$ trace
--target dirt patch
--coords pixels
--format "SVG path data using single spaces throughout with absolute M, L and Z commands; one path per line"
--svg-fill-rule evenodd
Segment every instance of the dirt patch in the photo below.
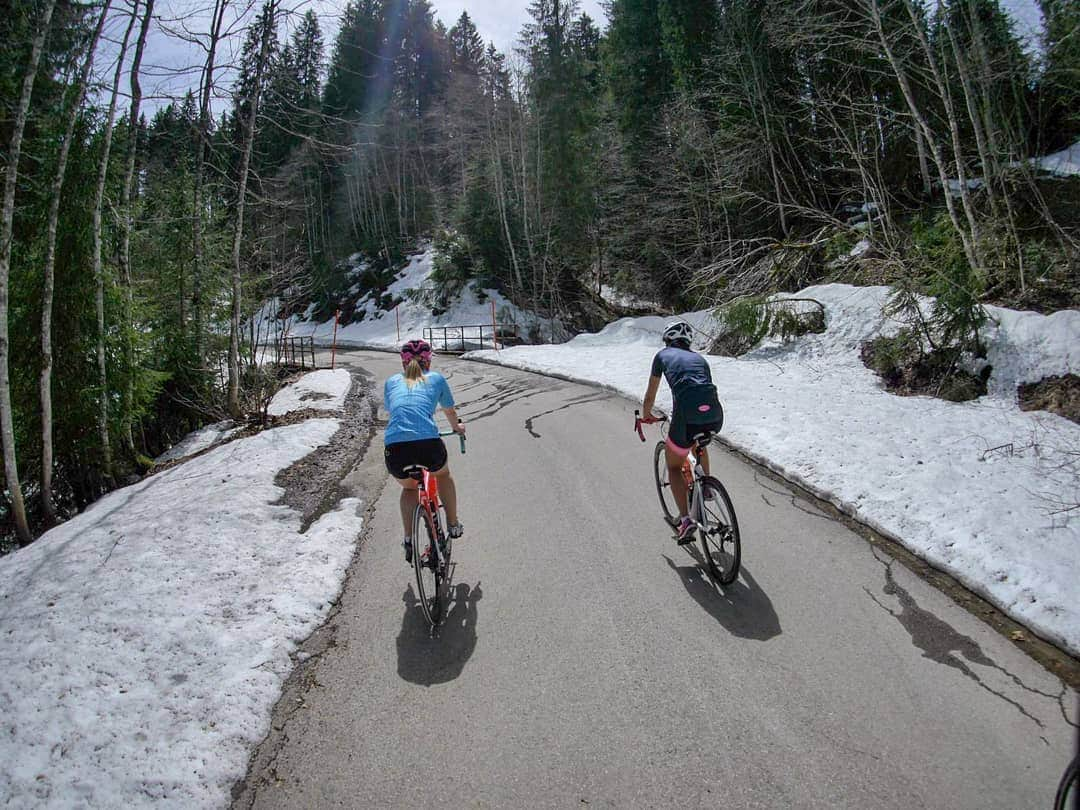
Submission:
M 977 377 L 958 366 L 958 352 L 947 350 L 924 351 L 921 342 L 913 332 L 906 330 L 895 336 L 878 338 L 866 342 L 861 346 L 860 357 L 866 366 L 879 374 L 890 392 L 903 396 L 925 395 L 956 402 L 969 401 L 985 395 L 991 367 L 986 365 Z
M 341 420 L 340 426 L 327 444 L 277 474 L 274 483 L 286 490 L 280 502 L 302 513 L 301 531 L 305 531 L 319 517 L 334 506 L 344 495 L 340 483 L 363 455 L 371 440 L 376 416 L 377 404 L 371 396 L 372 384 L 362 377 L 354 374 L 352 387 L 346 399 L 343 411 L 337 412 L 307 410 L 293 412 L 273 421 L 275 425 L 302 421 L 307 418 L 323 418 L 334 416 Z
M 1018 392 L 1020 408 L 1025 411 L 1036 410 L 1048 411 L 1080 424 L 1080 376 L 1069 374 L 1061 376 L 1051 376 L 1035 383 L 1021 384 L 1018 388 Z

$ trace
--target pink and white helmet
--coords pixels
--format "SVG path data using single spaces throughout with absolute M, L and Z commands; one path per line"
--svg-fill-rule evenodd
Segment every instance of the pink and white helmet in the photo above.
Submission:
M 429 369 L 432 353 L 432 347 L 427 341 L 420 339 L 415 339 L 407 342 L 401 347 L 400 355 L 403 366 L 407 366 L 415 358 L 425 371 Z

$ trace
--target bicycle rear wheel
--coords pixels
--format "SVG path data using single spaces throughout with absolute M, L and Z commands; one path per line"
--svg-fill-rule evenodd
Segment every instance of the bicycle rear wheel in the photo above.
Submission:
M 741 559 L 741 544 L 738 523 L 730 497 L 719 480 L 707 475 L 701 481 L 701 522 L 703 527 L 699 532 L 702 551 L 712 576 L 719 584 L 727 585 L 735 581 L 738 575 Z
M 671 489 L 665 451 L 666 445 L 665 441 L 659 441 L 656 446 L 654 452 L 654 471 L 658 496 L 664 513 L 665 519 L 670 525 L 674 526 L 678 515 L 678 509 Z
M 1080 807 L 1080 756 L 1076 756 L 1065 771 L 1057 789 L 1054 806 L 1054 810 L 1075 810 Z
M 432 626 L 437 625 L 441 618 L 442 611 L 441 574 L 438 564 L 438 556 L 435 549 L 436 535 L 434 528 L 423 506 L 418 505 L 414 513 L 413 532 L 414 553 L 413 561 L 421 606 L 425 615 Z

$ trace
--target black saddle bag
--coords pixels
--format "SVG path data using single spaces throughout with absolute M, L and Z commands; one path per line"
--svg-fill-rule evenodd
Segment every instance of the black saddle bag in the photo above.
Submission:
M 688 424 L 705 425 L 715 425 L 715 430 L 719 430 L 722 425 L 724 417 L 722 407 L 718 398 L 716 387 L 710 384 L 695 387 L 682 394 L 677 404 Z

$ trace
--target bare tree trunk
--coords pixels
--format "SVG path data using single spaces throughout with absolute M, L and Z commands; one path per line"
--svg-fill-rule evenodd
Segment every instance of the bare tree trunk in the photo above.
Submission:
M 974 210 L 968 185 L 958 124 L 958 119 L 946 78 L 942 76 L 932 49 L 920 24 L 912 0 L 903 0 L 912 24 L 912 29 L 919 42 L 944 105 L 946 118 L 949 126 L 955 166 L 957 174 L 962 207 L 968 223 L 970 237 L 967 240 L 966 250 L 969 263 L 973 270 L 981 275 L 985 272 L 980 251 L 979 223 Z M 950 196 L 947 183 L 943 188 L 947 200 Z
M 203 331 L 203 292 L 205 269 L 205 254 L 203 231 L 204 204 L 203 200 L 204 184 L 204 173 L 209 151 L 210 105 L 213 89 L 213 81 L 217 48 L 221 35 L 224 14 L 229 0 L 216 0 L 207 49 L 207 55 L 200 87 L 199 144 L 197 149 L 194 179 L 192 233 L 193 243 L 193 262 L 192 299 L 195 360 L 201 370 L 205 365 Z
M 998 212 L 998 205 L 996 192 L 994 187 L 996 179 L 995 162 L 989 148 L 983 126 L 984 122 L 979 110 L 978 102 L 965 55 L 959 44 L 952 24 L 947 15 L 942 14 L 943 22 L 954 58 L 964 97 L 965 106 L 973 131 L 982 169 L 983 183 L 987 193 L 992 213 L 996 219 Z
M 503 166 L 497 138 L 497 131 L 495 127 L 497 111 L 493 97 L 489 104 L 487 117 L 488 135 L 492 157 L 492 169 L 495 176 L 496 197 L 501 221 L 511 258 L 512 269 L 515 282 L 519 291 L 523 289 L 523 281 L 518 261 L 512 233 L 509 226 Z
M 53 454 L 53 431 L 51 385 L 53 358 L 51 337 L 55 276 L 55 258 L 60 201 L 66 172 L 66 167 L 79 111 L 82 105 L 97 45 L 112 1 L 105 0 L 76 84 L 68 108 L 64 134 L 61 144 L 48 215 L 46 252 L 43 271 L 43 292 L 41 330 L 42 362 L 40 377 L 40 392 L 42 435 L 42 466 L 41 477 L 43 510 L 48 524 L 55 524 L 57 516 L 52 492 Z
M 236 205 L 236 216 L 232 247 L 233 276 L 232 281 L 232 311 L 230 334 L 228 396 L 228 408 L 231 416 L 238 420 L 243 418 L 239 395 L 239 354 L 241 299 L 241 248 L 248 177 L 262 80 L 269 49 L 270 33 L 274 24 L 276 0 L 270 0 L 261 40 L 248 116 L 244 126 Z
M 920 168 L 920 173 L 923 184 L 923 191 L 927 198 L 932 197 L 932 185 L 929 168 L 927 154 L 925 138 L 919 125 L 916 122 L 914 129 L 918 159 Z
M 111 486 L 114 473 L 109 427 L 109 418 L 106 352 L 106 330 L 104 304 L 103 228 L 102 214 L 114 126 L 113 126 L 124 62 L 131 34 L 138 16 L 138 1 L 134 5 L 118 55 L 109 106 L 104 125 L 103 143 L 92 213 L 93 229 L 93 270 L 95 281 L 95 303 L 97 326 L 97 338 L 96 353 L 100 391 L 99 399 L 98 430 L 101 443 L 104 473 L 107 483 Z
M 15 197 L 22 142 L 36 76 L 55 5 L 55 0 L 47 0 L 38 29 L 32 42 L 30 58 L 24 75 L 20 99 L 14 118 L 5 174 L 4 194 L 0 218 L 0 441 L 2 445 L 5 479 L 10 496 L 12 514 L 19 541 L 25 545 L 32 539 L 29 527 L 18 474 L 9 368 L 9 291 Z
M 918 106 L 906 72 L 900 63 L 884 30 L 879 4 L 879 0 L 867 0 L 867 7 L 871 14 L 872 21 L 889 63 L 899 84 L 910 114 L 926 140 L 941 183 L 948 213 L 951 221 L 961 240 L 967 260 L 972 267 L 978 267 L 978 263 L 972 242 L 972 235 L 962 224 L 949 188 L 948 175 L 942 151 L 926 118 Z
M 134 453 L 134 442 L 132 432 L 132 415 L 134 408 L 134 379 L 135 359 L 134 342 L 129 332 L 134 325 L 134 295 L 130 256 L 130 243 L 133 224 L 132 198 L 138 142 L 139 114 L 142 96 L 139 74 L 147 36 L 153 12 L 154 0 L 146 0 L 146 8 L 141 24 L 130 74 L 131 94 L 129 116 L 129 140 L 126 170 L 121 192 L 121 227 L 120 268 L 124 284 L 125 324 L 128 330 L 128 336 L 124 342 L 128 371 L 124 389 L 123 439 L 129 453 Z

